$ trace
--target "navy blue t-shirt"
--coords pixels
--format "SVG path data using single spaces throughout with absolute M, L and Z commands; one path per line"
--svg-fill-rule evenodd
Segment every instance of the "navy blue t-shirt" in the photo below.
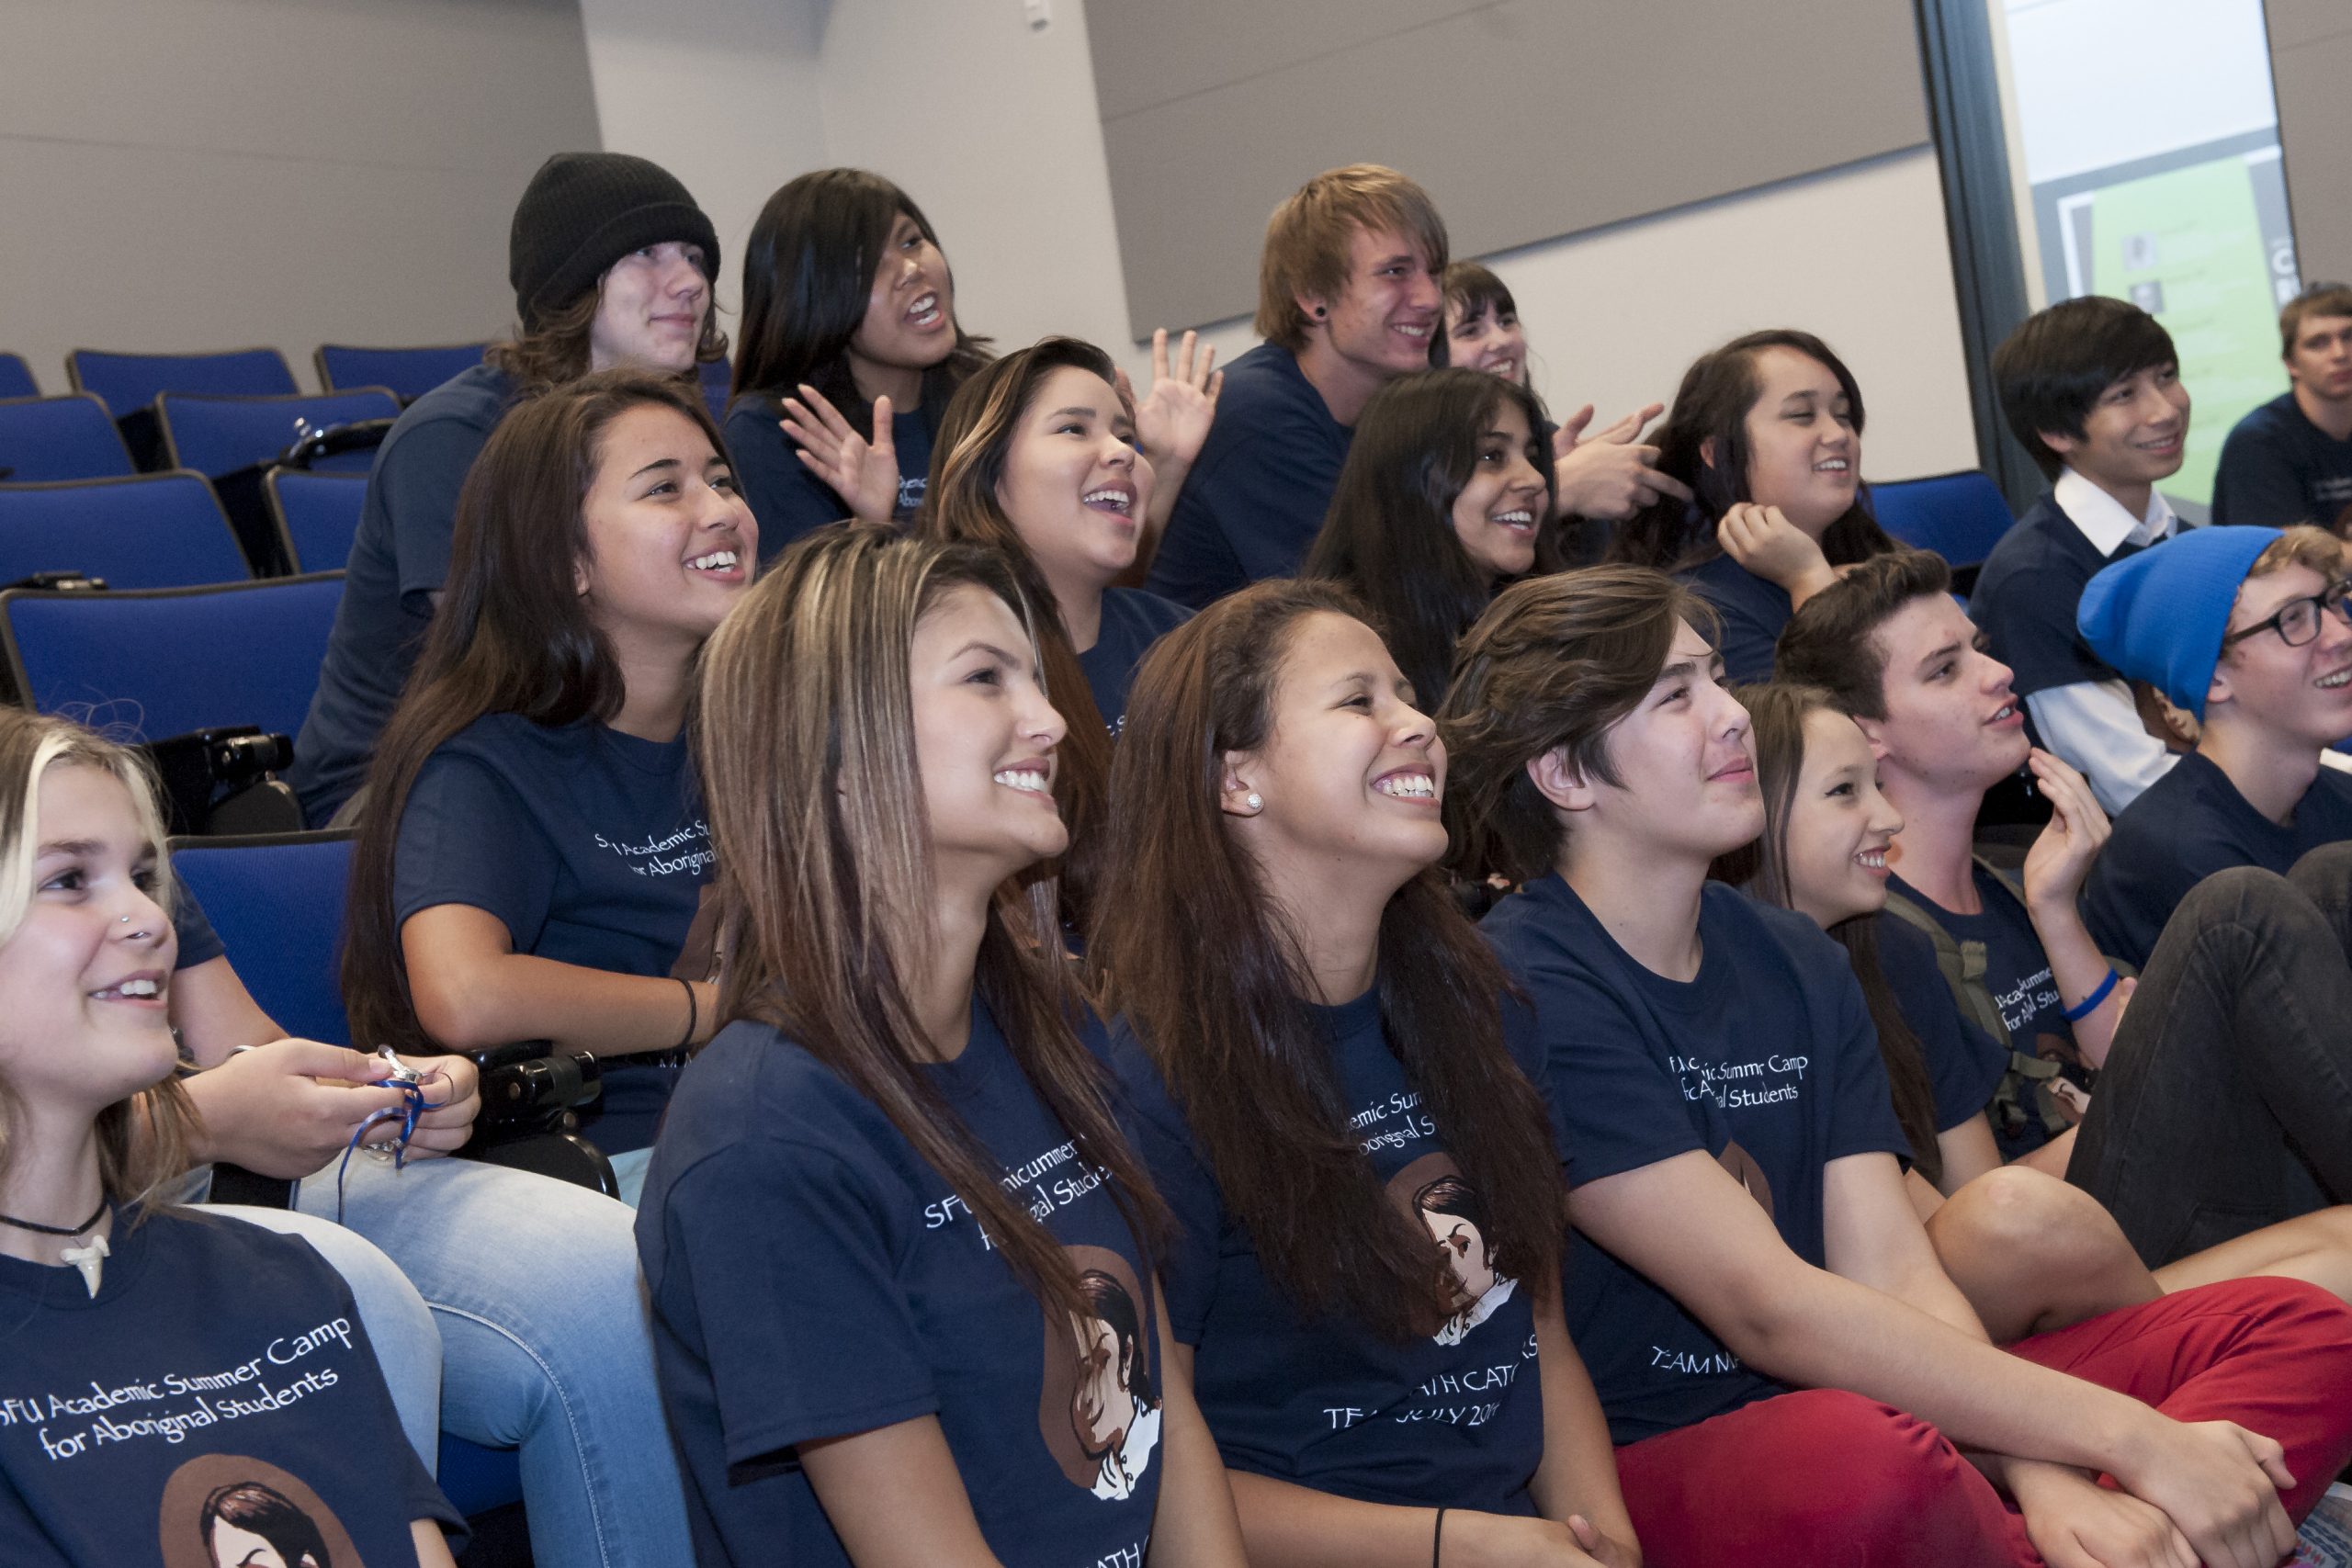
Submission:
M 470 367 L 421 398 L 402 412 L 376 454 L 345 571 L 344 589 L 313 699 L 284 776 L 300 798 L 310 825 L 322 828 L 364 781 L 378 740 L 413 668 L 432 615 L 431 595 L 442 590 L 448 571 L 457 502 L 464 479 L 512 400 L 513 383 L 486 363 Z
M 1957 943 L 1982 943 L 1985 965 L 1982 979 L 2008 1032 L 2011 1050 L 2064 1064 L 2065 1077 L 2087 1087 L 2091 1076 L 2085 1070 L 2046 951 L 2024 905 L 1999 878 L 1981 865 L 1972 865 L 1972 877 L 1982 908 L 1976 916 L 1956 914 L 1933 902 L 1896 876 L 1890 876 L 1890 887 L 1930 915 Z M 2005 1164 L 2045 1145 L 2050 1134 L 2029 1102 L 2020 1125 L 2010 1127 L 1999 1117 L 1993 1118 L 1993 1129 Z
M 1406 1346 L 1329 1316 L 1308 1321 L 1264 1271 L 1249 1235 L 1228 1211 L 1203 1154 L 1146 1051 L 1124 1030 L 1114 1039 L 1113 1059 L 1131 1107 L 1133 1137 L 1180 1226 L 1162 1269 L 1174 1337 L 1196 1348 L 1195 1394 L 1228 1467 L 1363 1501 L 1418 1506 L 1444 1506 L 1521 1515 L 1535 1512 L 1526 1487 L 1543 1455 L 1542 1394 L 1529 1292 L 1506 1258 L 1487 1252 L 1484 1198 L 1465 1186 L 1442 1136 L 1385 1039 L 1376 988 L 1347 1005 L 1312 1010 L 1326 1036 L 1351 1127 L 1388 1197 L 1412 1223 L 1428 1226 L 1442 1251 L 1451 1234 L 1467 1238 L 1454 1267 L 1462 1310 Z M 1507 1008 L 1512 1053 L 1532 1077 L 1543 1069 L 1525 1010 Z
M 1190 618 L 1193 611 L 1145 591 L 1113 587 L 1103 592 L 1097 641 L 1077 656 L 1097 709 L 1115 739 L 1123 728 L 1127 698 L 1136 667 L 1157 638 Z
M 1826 1267 L 1824 1170 L 1831 1160 L 1873 1151 L 1908 1157 L 1866 1006 L 1845 953 L 1804 916 L 1762 905 L 1724 884 L 1706 885 L 1701 908 L 1702 966 L 1688 984 L 1658 976 L 1623 952 L 1565 880 L 1551 874 L 1499 902 L 1482 924 L 1508 967 L 1534 999 L 1566 1179 L 1573 1188 L 1698 1150 L 1723 1163 L 1766 1211 L 1790 1249 L 1810 1265 Z M 1565 1294 L 1568 1328 L 1594 1381 L 1615 1442 L 1627 1443 L 1692 1425 L 1787 1389 L 1745 1364 L 1697 1318 L 1630 1265 L 1573 1231 Z
M 225 945 L 219 937 L 191 889 L 181 884 L 175 884 L 171 913 L 176 942 L 175 970 L 184 970 L 226 954 Z
M 2105 566 L 2136 553 L 2142 547 L 2126 543 L 2104 557 L 2047 492 L 1993 547 L 1968 603 L 1969 615 L 1986 636 L 1991 656 L 2012 668 L 2018 698 L 2067 685 L 2122 679 L 2091 648 L 2076 627 L 2079 600 L 2091 577 Z
M 6 1377 L 0 1392 L 0 1559 L 14 1568 L 116 1568 L 147 1563 L 297 1562 L 299 1541 L 322 1562 L 414 1568 L 412 1520 L 430 1517 L 462 1532 L 462 1524 L 410 1448 L 347 1285 L 306 1241 L 233 1220 L 164 1210 L 133 1229 L 119 1211 L 95 1299 L 77 1270 L 0 1257 L 0 1316 Z M 207 1503 L 218 1495 L 224 1526 L 206 1521 Z M 159 1540 L 177 1543 L 175 1554 L 159 1559 Z M 277 1557 L 249 1556 L 266 1543 Z
M 1772 675 L 1777 639 L 1792 614 L 1790 595 L 1784 589 L 1748 571 L 1727 554 L 1721 554 L 1697 566 L 1676 573 L 1676 579 L 1705 599 L 1716 611 L 1721 624 L 1720 650 L 1730 683 L 1742 684 L 1769 681 Z
M 956 1060 L 925 1068 L 948 1104 L 1003 1169 L 1002 1180 L 1061 1242 L 1102 1314 L 1088 1325 L 1093 1363 L 1080 1364 L 1064 1312 L 1046 1314 L 999 1257 L 965 1204 L 873 1104 L 797 1043 L 760 1024 L 738 1021 L 717 1036 L 687 1069 L 656 1150 L 637 1221 L 665 1411 L 682 1462 L 696 1561 L 704 1566 L 788 1562 L 795 1568 L 846 1568 L 848 1558 L 793 1451 L 798 1444 L 936 1416 L 989 1547 L 1007 1567 L 1136 1568 L 1148 1543 L 1160 1480 L 1160 1374 L 1148 1269 L 1105 1184 L 1028 1083 L 986 1006 L 975 1002 L 968 1044 Z M 1102 1052 L 1101 1026 L 1089 1022 L 1087 1044 Z
M 2352 776 L 2324 766 L 2297 805 L 2290 827 L 2272 822 L 2246 801 L 2222 769 L 2200 752 L 2187 755 L 2117 817 L 2110 838 L 2093 865 L 2082 897 L 2086 924 L 2104 953 L 2142 968 L 2180 900 L 2206 876 L 2232 866 L 2255 865 L 2283 875 L 2308 851 L 2352 837 Z
M 2231 431 L 2223 445 L 2214 479 L 2211 520 L 2217 525 L 2247 525 L 2283 528 L 2305 522 L 2332 529 L 2352 514 L 2352 440 L 2336 440 L 2311 422 L 2290 391 L 2248 412 Z
M 1930 1083 L 1938 1131 L 1947 1133 L 1985 1111 L 2008 1067 L 2008 1053 L 1962 1014 L 1938 965 L 1934 945 L 1928 935 L 1896 916 L 1883 912 L 1876 919 L 1880 967 L 1902 1017 L 1918 1041 Z
M 403 811 L 394 853 L 395 925 L 434 905 L 460 904 L 485 910 L 505 924 L 516 953 L 618 974 L 658 976 L 673 972 L 714 863 L 684 738 L 658 743 L 626 735 L 592 719 L 551 728 L 510 713 L 483 716 L 435 750 L 420 771 Z M 636 1064 L 625 1055 L 601 1058 L 603 1094 L 581 1114 L 584 1132 L 608 1155 L 648 1146 L 676 1076 L 676 1069 Z
M 770 393 L 752 391 L 736 399 L 729 406 L 722 429 L 737 480 L 760 526 L 761 559 L 772 560 L 783 548 L 818 528 L 851 517 L 848 503 L 801 461 L 781 429 L 781 400 Z M 892 515 L 902 522 L 912 518 L 924 498 L 933 446 L 933 419 L 923 409 L 894 412 L 890 425 L 899 473 L 899 491 Z
M 1195 610 L 1254 581 L 1294 575 L 1323 521 L 1351 445 L 1352 430 L 1338 423 L 1290 350 L 1264 342 L 1227 367 L 1212 428 L 1176 502 L 1145 585 L 1156 593 Z

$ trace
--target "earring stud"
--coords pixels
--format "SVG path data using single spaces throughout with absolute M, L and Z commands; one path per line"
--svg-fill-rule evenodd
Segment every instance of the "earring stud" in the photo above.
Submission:
M 1263 804 L 1262 796 L 1254 791 L 1245 795 L 1244 803 L 1247 808 L 1253 813 L 1261 810 Z

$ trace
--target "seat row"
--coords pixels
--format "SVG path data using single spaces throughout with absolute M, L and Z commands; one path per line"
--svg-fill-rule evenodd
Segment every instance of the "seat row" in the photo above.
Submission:
M 365 473 L 304 471 L 272 468 L 259 479 L 260 506 L 240 529 L 208 476 L 188 468 L 97 479 L 0 484 L 0 588 L 45 577 L 96 579 L 110 589 L 158 589 L 233 582 L 251 578 L 340 570 L 346 563 L 367 491 Z
M 243 396 L 291 395 L 300 390 L 290 367 L 278 349 L 266 347 L 214 353 L 181 354 L 128 354 L 76 348 L 64 360 L 70 389 L 96 396 L 117 416 L 146 405 L 164 390 Z M 378 348 L 329 344 L 317 348 L 313 360 L 321 387 L 329 392 L 368 387 L 389 388 L 404 404 L 481 360 L 486 343 L 401 348 Z M 40 388 L 21 355 L 0 352 L 0 400 L 40 396 Z

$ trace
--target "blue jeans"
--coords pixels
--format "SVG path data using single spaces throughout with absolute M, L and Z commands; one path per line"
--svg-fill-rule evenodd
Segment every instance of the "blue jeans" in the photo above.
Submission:
M 206 1205 L 205 1213 L 232 1218 L 307 1240 L 345 1280 L 381 1369 L 404 1431 L 429 1472 L 435 1470 L 437 1454 L 444 1348 L 433 1317 L 415 1287 L 379 1247 L 349 1230 L 304 1213 L 237 1205 Z
M 692 1551 L 674 1454 L 663 1422 L 629 1207 L 581 1187 L 470 1160 L 431 1158 L 401 1168 L 359 1158 L 350 1164 L 345 1223 L 380 1247 L 413 1282 L 438 1323 L 444 1346 L 441 1427 L 483 1447 L 517 1447 L 535 1560 L 552 1568 L 663 1568 L 686 1561 Z M 300 1183 L 295 1203 L 303 1213 L 333 1218 L 336 1199 L 333 1168 Z

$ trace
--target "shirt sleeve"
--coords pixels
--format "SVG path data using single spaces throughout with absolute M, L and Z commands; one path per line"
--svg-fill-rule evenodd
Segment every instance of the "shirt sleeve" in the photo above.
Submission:
M 1715 607 L 1721 632 L 1720 652 L 1724 663 L 1726 678 L 1735 685 L 1770 681 L 1773 671 L 1779 627 L 1768 625 L 1748 604 L 1713 594 L 1702 581 L 1690 584 Z
M 2240 426 L 2225 440 L 2214 479 L 2211 515 L 2214 525 L 2246 525 L 2283 528 L 2306 521 L 2326 525 L 2326 521 L 2312 517 L 2303 483 L 2279 446 L 2267 432 Z
M 2127 685 L 2118 679 L 2074 683 L 2034 692 L 2024 698 L 2037 733 L 2051 750 L 2083 773 L 2103 808 L 2112 817 L 2119 814 L 2175 764 L 2175 755 L 2145 730 Z
M 760 527 L 760 555 L 763 561 L 773 560 L 786 547 L 818 528 L 851 516 L 849 504 L 808 469 L 783 434 L 777 417 L 757 405 L 748 405 L 732 412 L 723 427 L 737 481 Z
M 1270 424 L 1241 432 L 1205 455 L 1185 479 L 1146 586 L 1149 591 L 1196 609 L 1248 582 L 1294 574 L 1322 521 L 1340 472 L 1325 436 L 1294 412 L 1287 418 L 1277 409 Z M 1248 415 L 1248 409 L 1221 410 L 1219 417 Z
M 1831 1160 L 1860 1153 L 1892 1153 L 1908 1160 L 1913 1149 L 1894 1111 L 1892 1090 L 1877 1039 L 1860 986 L 1849 966 L 1840 964 L 1841 974 L 1824 969 L 1834 997 L 1832 1023 L 1821 1038 L 1836 1042 L 1830 1132 L 1825 1158 Z
M 183 883 L 175 883 L 172 919 L 176 939 L 175 970 L 186 970 L 225 954 L 225 944 L 216 933 L 193 891 Z
M 1181 1114 L 1159 1080 L 1158 1072 L 1131 1040 L 1122 1040 L 1115 1046 L 1124 1124 L 1175 1222 L 1166 1251 L 1158 1261 L 1172 1335 L 1180 1343 L 1198 1346 L 1215 1299 L 1225 1216 L 1221 1195 Z
M 515 952 L 533 951 L 551 908 L 560 857 L 544 839 L 506 781 L 476 757 L 452 754 L 446 748 L 428 758 L 409 792 L 394 850 L 395 925 L 425 908 L 444 904 L 460 904 L 485 910 L 505 924 Z
M 1538 995 L 1537 1018 L 1544 1052 L 1545 1072 L 1566 1179 L 1572 1187 L 1655 1164 L 1707 1146 L 1690 1113 L 1680 1085 L 1663 1061 L 1653 1054 L 1621 1000 L 1589 977 L 1575 975 L 1545 983 Z
M 397 563 L 399 593 L 403 607 L 415 615 L 430 613 L 424 596 L 443 589 L 448 571 L 458 501 L 463 482 L 488 436 L 458 420 L 444 418 L 410 429 L 370 479 L 381 491 Z
M 690 1284 L 696 1323 L 716 1397 L 726 1463 L 731 1468 L 765 1458 L 802 1442 L 870 1430 L 937 1412 L 939 1400 L 910 1303 L 896 1277 L 885 1209 L 892 1202 L 868 1173 L 834 1150 L 797 1141 L 758 1139 L 735 1143 L 698 1163 L 672 1184 L 662 1202 L 666 1285 L 682 1272 Z

